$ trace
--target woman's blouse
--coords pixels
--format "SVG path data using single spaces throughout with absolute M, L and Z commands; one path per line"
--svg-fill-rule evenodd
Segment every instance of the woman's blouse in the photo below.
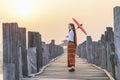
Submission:
M 73 30 L 70 30 L 68 36 L 68 41 L 74 41 L 74 34 Z

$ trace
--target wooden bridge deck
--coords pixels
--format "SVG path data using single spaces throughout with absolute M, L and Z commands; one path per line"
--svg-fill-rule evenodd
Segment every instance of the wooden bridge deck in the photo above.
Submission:
M 74 72 L 68 72 L 68 67 L 66 66 L 67 58 L 66 54 L 63 54 L 63 55 L 57 58 L 54 62 L 50 63 L 50 65 L 48 65 L 48 66 L 42 73 L 38 75 L 33 78 L 28 79 L 28 78 L 22 80 L 61 80 L 59 79 L 66 80 L 70 80 L 68 79 L 72 80 L 70 79 L 75 80 L 110 80 L 108 76 L 107 76 L 105 72 L 94 66 L 91 66 L 93 65 L 86 62 L 86 61 L 80 58 L 76 57 L 76 71 Z

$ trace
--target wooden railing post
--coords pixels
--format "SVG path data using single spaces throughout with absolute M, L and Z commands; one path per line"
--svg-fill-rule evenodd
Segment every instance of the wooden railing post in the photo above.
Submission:
M 27 64 L 28 60 L 27 62 L 27 56 L 26 43 L 26 28 L 19 28 L 19 46 L 21 50 L 21 65 L 20 65 L 22 68 L 22 73 L 23 77 L 29 76 L 28 75 L 28 62 Z
M 18 24 L 16 23 L 3 23 L 3 79 L 6 80 L 19 80 L 19 59 L 18 55 L 19 53 L 18 54 L 19 49 L 18 38 L 19 33 L 18 35 Z
M 114 75 L 115 72 L 114 67 L 115 61 L 113 56 L 115 56 L 114 54 L 114 50 L 112 49 L 113 47 L 111 49 L 111 44 L 114 45 L 114 33 L 111 27 L 107 27 L 107 32 L 106 30 L 105 35 L 103 34 L 101 35 L 101 39 L 97 41 L 92 41 L 92 40 L 91 36 L 87 36 L 87 41 L 86 41 L 79 45 L 77 51 L 78 51 L 77 53 L 80 57 L 85 58 L 86 58 L 89 63 L 96 64 L 96 65 L 108 70 L 114 77 L 115 73 Z
M 114 33 L 115 38 L 114 36 L 115 42 L 115 54 L 117 55 L 116 59 L 117 63 L 115 67 L 116 73 L 116 80 L 120 80 L 120 7 L 115 7 L 114 10 L 114 31 L 115 35 Z
M 50 58 L 50 59 L 54 58 L 54 51 L 55 53 L 54 48 L 55 44 L 55 40 L 51 40 L 51 44 L 50 42 L 49 46 Z
M 37 71 L 38 73 L 40 69 L 43 65 L 42 60 L 42 48 L 41 35 L 40 36 L 39 32 L 33 32 L 29 31 L 28 34 L 28 48 L 35 47 L 36 47 L 36 52 L 37 50 L 36 54 L 37 52 L 36 57 L 37 65 L 36 63 L 37 66 Z
M 113 70 L 112 69 L 112 65 L 110 59 L 110 58 L 112 54 L 111 52 L 111 48 L 110 44 L 114 42 L 114 33 L 111 27 L 108 27 L 106 28 L 107 30 L 105 33 L 106 44 L 107 56 L 107 69 L 112 75 Z
M 47 44 L 44 42 L 42 42 L 42 47 L 43 59 L 43 66 L 44 66 L 49 63 L 50 59 L 50 55 L 49 48 L 48 44 Z
M 89 63 L 93 63 L 93 57 L 92 44 L 92 40 L 91 36 L 87 36 L 86 47 L 86 49 L 87 59 Z

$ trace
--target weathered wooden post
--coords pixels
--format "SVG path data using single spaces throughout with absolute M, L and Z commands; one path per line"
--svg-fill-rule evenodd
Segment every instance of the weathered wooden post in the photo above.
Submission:
M 113 70 L 112 69 L 112 65 L 110 61 L 110 57 L 112 53 L 111 52 L 111 48 L 110 44 L 114 42 L 114 33 L 111 27 L 108 27 L 106 28 L 107 30 L 105 33 L 106 44 L 107 54 L 107 69 L 112 75 Z
M 50 56 L 49 49 L 48 45 L 44 42 L 42 42 L 42 47 L 43 59 L 43 66 L 47 64 L 48 64 L 48 63 L 50 60 Z
M 86 41 L 82 43 L 81 46 L 81 56 L 82 58 L 86 58 Z
M 101 47 L 101 53 L 98 54 L 101 54 L 101 65 L 100 66 L 105 69 L 107 69 L 107 64 L 106 66 L 107 62 L 107 52 L 105 42 L 105 35 L 102 34 L 101 37 L 101 41 L 100 39 L 101 44 L 100 49 Z
M 102 59 L 102 52 L 101 45 L 102 47 L 101 40 L 99 40 L 97 44 L 97 52 L 96 59 L 97 57 L 96 64 L 96 65 L 101 67 Z
M 77 54 L 80 58 L 81 56 L 81 45 L 80 43 L 77 47 Z
M 54 57 L 55 59 L 58 55 L 58 45 L 54 45 Z
M 55 40 L 51 40 L 51 44 L 50 42 L 49 46 L 50 58 L 50 59 L 54 58 L 54 52 L 55 54 L 54 48 L 55 44 Z
M 28 34 L 28 48 L 35 47 L 36 47 L 37 54 L 36 54 L 37 68 L 37 72 L 39 72 L 39 69 L 43 66 L 42 59 L 42 48 L 41 35 L 40 36 L 39 32 L 33 32 L 29 31 Z
M 115 77 L 115 69 L 116 61 L 115 57 L 116 59 L 115 51 L 115 47 L 114 43 L 112 43 L 110 44 L 111 48 L 111 57 L 110 58 L 112 66 L 113 74 L 114 79 Z
M 52 59 L 58 56 L 64 52 L 63 49 L 64 48 L 59 45 L 55 45 L 55 40 L 51 40 L 51 43 L 47 45 L 49 46 L 50 59 Z
M 61 55 L 63 52 L 64 52 L 62 47 L 58 45 L 57 46 L 57 56 Z
M 91 36 L 87 36 L 86 47 L 86 49 L 87 59 L 89 63 L 93 63 L 93 59 L 92 46 L 92 40 Z
M 28 75 L 28 67 L 27 60 L 27 56 L 26 43 L 26 28 L 19 28 L 19 46 L 21 50 L 21 54 L 20 52 L 21 56 L 21 65 L 20 65 L 22 68 L 22 73 L 23 77 L 29 76 Z
M 27 52 L 28 60 L 28 76 L 31 76 L 31 74 L 37 73 L 37 65 L 36 52 L 36 47 L 30 47 L 32 48 L 28 48 Z
M 7 80 L 19 80 L 19 60 L 18 53 L 19 49 L 18 38 L 18 24 L 16 23 L 3 23 L 3 76 L 4 78 L 2 79 Z
M 92 50 L 93 58 L 93 64 L 95 64 L 97 51 L 98 45 L 97 47 L 98 43 L 94 41 L 92 43 L 92 48 L 93 52 Z
M 115 54 L 118 56 L 116 58 L 117 62 L 116 67 L 115 65 L 116 73 L 116 80 L 120 80 L 120 7 L 115 7 L 114 10 L 114 33 L 115 47 Z
M 58 49 L 58 55 L 62 55 L 60 54 L 64 53 L 64 51 L 63 46 L 62 48 L 59 44 Z

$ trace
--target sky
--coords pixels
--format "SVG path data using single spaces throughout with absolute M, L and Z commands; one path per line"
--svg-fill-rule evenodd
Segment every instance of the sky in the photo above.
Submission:
M 19 26 L 19 27 L 23 27 L 27 28 L 28 31 L 39 31 L 42 36 L 42 40 L 46 42 L 46 43 L 50 43 L 51 40 L 54 39 L 56 40 L 56 44 L 60 44 L 62 40 L 65 40 L 68 33 L 68 24 L 70 23 L 74 23 L 72 20 L 72 18 L 74 18 L 80 21 L 78 22 L 83 24 L 83 26 L 89 35 L 92 36 L 93 40 L 96 41 L 100 39 L 101 35 L 102 34 L 103 34 L 106 29 L 106 27 L 113 27 L 113 8 L 116 6 L 120 6 L 120 0 L 0 0 L 0 46 L 2 43 L 2 23 L 9 22 L 17 22 Z M 78 43 L 81 43 L 86 40 L 86 36 L 81 30 L 77 30 L 77 35 Z

